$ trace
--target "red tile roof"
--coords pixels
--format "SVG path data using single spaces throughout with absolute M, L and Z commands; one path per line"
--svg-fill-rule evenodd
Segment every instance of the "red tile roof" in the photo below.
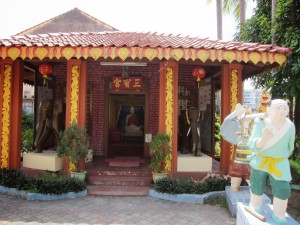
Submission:
M 117 32 L 81 32 L 59 33 L 54 33 L 34 35 L 13 36 L 9 39 L 0 39 L 0 46 L 45 46 L 83 46 L 81 47 L 89 46 L 98 47 L 102 46 L 106 47 L 113 46 L 120 47 L 124 46 L 131 47 L 147 47 L 178 48 L 210 49 L 220 49 L 227 50 L 248 51 L 269 52 L 288 53 L 292 50 L 291 49 L 277 46 L 256 43 L 234 42 L 229 42 L 218 40 L 203 39 L 196 37 L 168 35 L 153 33 L 122 32 L 115 31 Z

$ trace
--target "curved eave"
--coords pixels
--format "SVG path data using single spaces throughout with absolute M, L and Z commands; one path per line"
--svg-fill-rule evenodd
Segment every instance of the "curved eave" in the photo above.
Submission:
M 173 59 L 177 61 L 182 59 L 196 61 L 194 60 L 199 60 L 204 63 L 208 60 L 214 61 L 224 61 L 230 63 L 234 61 L 241 63 L 247 63 L 251 62 L 255 65 L 259 63 L 268 64 L 272 64 L 276 63 L 279 65 L 283 65 L 286 61 L 286 53 L 274 52 L 251 51 L 247 50 L 202 49 L 186 48 L 175 48 L 153 47 L 111 47 L 73 46 L 12 46 L 6 47 L 0 47 L 0 58 L 4 59 L 9 58 L 13 60 L 20 58 L 24 60 L 37 58 L 41 60 L 46 58 L 53 59 L 59 59 L 64 58 L 68 60 L 72 58 L 85 58 L 83 59 L 92 58 L 97 61 L 100 58 L 107 59 L 109 58 L 113 60 L 118 57 L 124 61 L 128 59 L 147 59 L 151 61 L 155 59 Z

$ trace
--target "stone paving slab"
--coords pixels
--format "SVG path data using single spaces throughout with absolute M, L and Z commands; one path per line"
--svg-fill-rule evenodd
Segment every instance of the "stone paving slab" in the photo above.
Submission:
M 118 224 L 131 225 L 135 224 L 150 225 L 180 225 L 187 224 L 192 225 L 196 224 L 215 225 L 235 225 L 236 219 L 232 217 L 228 209 L 220 206 L 205 205 L 197 203 L 176 202 L 158 199 L 153 198 L 149 196 L 141 197 L 110 197 L 88 196 L 80 198 L 49 201 L 28 201 L 17 196 L 12 196 L 0 194 L 0 225 L 10 225 L 14 224 L 22 225 L 26 224 L 47 225 L 63 224 L 66 225 L 74 224 L 78 225 L 107 224 Z

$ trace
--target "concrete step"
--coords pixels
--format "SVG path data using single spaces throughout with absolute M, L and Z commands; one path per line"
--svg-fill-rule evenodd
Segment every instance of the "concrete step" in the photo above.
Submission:
M 104 186 L 102 185 L 115 186 L 150 186 L 152 182 L 152 176 L 89 176 L 88 179 L 88 183 L 92 185 L 99 185 Z
M 88 185 L 87 187 L 88 191 L 88 195 L 101 196 L 121 196 L 125 197 L 126 196 L 145 196 L 149 195 L 150 186 L 106 186 L 92 185 Z
M 97 170 L 93 169 L 95 170 L 88 170 L 88 177 L 97 176 L 132 176 L 130 177 L 135 176 L 139 177 L 144 176 L 152 176 L 152 172 L 150 170 L 144 171 L 136 170 L 138 171 L 131 170 L 127 170 L 123 169 L 119 170 L 108 170 L 110 169 L 102 170 Z

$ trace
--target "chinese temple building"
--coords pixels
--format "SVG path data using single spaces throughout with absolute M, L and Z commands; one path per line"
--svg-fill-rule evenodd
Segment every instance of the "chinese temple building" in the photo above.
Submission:
M 90 138 L 90 146 L 95 157 L 135 157 L 150 158 L 148 142 L 159 131 L 169 134 L 171 138 L 172 154 L 170 160 L 171 174 L 190 171 L 179 165 L 186 132 L 182 126 L 185 122 L 186 110 L 191 107 L 198 107 L 201 133 L 201 149 L 203 156 L 193 158 L 214 157 L 215 106 L 215 93 L 221 90 L 221 120 L 230 113 L 238 102 L 242 102 L 243 80 L 265 71 L 284 65 L 290 49 L 277 46 L 256 43 L 230 42 L 189 37 L 153 33 L 121 32 L 105 24 L 107 30 L 74 32 L 43 31 L 33 34 L 20 33 L 7 39 L 0 39 L 0 106 L 1 110 L 0 131 L 0 168 L 21 168 L 22 88 L 23 82 L 34 84 L 35 90 L 35 112 L 38 112 L 39 103 L 44 100 L 60 101 L 63 105 L 62 110 L 64 128 L 74 120 L 80 125 L 86 127 Z M 228 171 L 231 146 L 222 140 L 220 170 L 226 173 Z M 133 123 L 138 129 L 127 130 L 126 117 L 133 106 L 136 116 Z M 194 71 L 205 71 L 202 74 Z

